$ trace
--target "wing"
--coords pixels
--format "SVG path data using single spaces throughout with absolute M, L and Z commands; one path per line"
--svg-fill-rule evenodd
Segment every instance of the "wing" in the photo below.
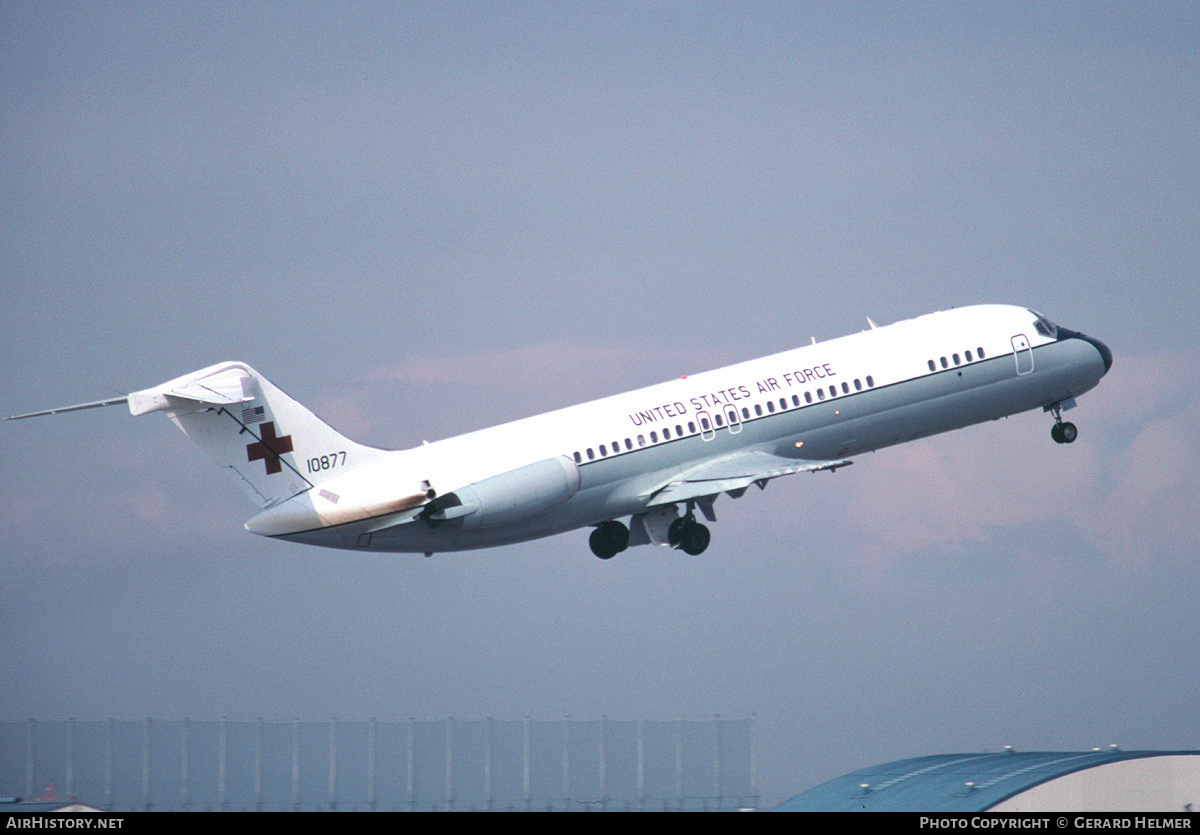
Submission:
M 800 472 L 832 471 L 851 464 L 852 460 L 828 461 L 794 460 L 761 451 L 744 451 L 710 460 L 685 470 L 647 493 L 647 507 L 652 507 L 715 496 L 723 491 L 738 498 L 752 483 L 762 488 L 771 479 Z

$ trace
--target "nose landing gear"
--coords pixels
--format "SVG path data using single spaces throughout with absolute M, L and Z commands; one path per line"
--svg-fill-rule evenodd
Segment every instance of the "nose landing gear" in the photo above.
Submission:
M 1063 444 L 1069 444 L 1074 442 L 1078 435 L 1078 431 L 1075 425 L 1070 422 L 1064 422 L 1061 417 L 1061 404 L 1055 404 L 1048 409 L 1054 414 L 1056 422 L 1051 431 L 1052 438 L 1056 443 Z
M 1072 443 L 1077 437 L 1077 428 L 1073 423 L 1067 422 L 1061 422 L 1052 427 L 1051 432 L 1051 436 L 1057 443 L 1066 444 Z

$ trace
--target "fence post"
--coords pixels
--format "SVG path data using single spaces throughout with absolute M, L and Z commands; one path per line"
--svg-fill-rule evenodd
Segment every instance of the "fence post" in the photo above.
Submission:
M 717 804 L 717 810 L 719 811 L 722 805 L 721 790 L 721 776 L 720 765 L 721 743 L 721 722 L 719 714 L 714 716 L 713 733 L 713 795 Z
M 563 721 L 563 738 L 562 749 L 563 759 L 562 763 L 564 811 L 570 811 L 570 762 L 569 758 L 570 748 L 570 718 L 568 714 Z
M 676 721 L 676 755 L 675 759 L 676 773 L 676 790 L 678 810 L 682 811 L 684 803 L 683 774 L 682 739 L 683 738 L 682 729 L 683 721 L 682 717 L 678 717 Z
M 415 718 L 411 716 L 408 725 L 407 748 L 407 782 L 408 804 L 410 812 L 415 811 L 415 805 L 414 758 L 414 728 Z
M 608 792 L 607 787 L 607 764 L 606 760 L 607 748 L 607 717 L 602 714 L 601 721 L 601 734 L 599 754 L 600 790 L 600 805 L 602 810 L 607 811 Z
M 337 807 L 336 790 L 336 740 L 337 722 L 336 718 L 331 718 L 329 728 L 329 776 L 328 781 L 329 807 L 331 811 L 335 811 Z
M 376 811 L 376 720 L 373 716 L 369 721 L 368 752 L 368 803 L 371 811 Z
M 66 793 L 67 799 L 75 800 L 74 781 L 74 734 L 75 722 L 74 718 L 68 718 L 68 727 L 66 775 Z
M 218 802 L 220 810 L 225 811 L 227 807 L 227 717 L 221 717 L 218 744 Z
M 27 722 L 26 749 L 26 786 L 25 795 L 26 799 L 31 799 L 34 797 L 33 790 L 34 770 L 35 748 L 35 719 L 31 718 Z
M 527 715 L 523 720 L 523 794 L 526 812 L 530 810 L 532 805 L 532 794 L 530 776 L 530 762 L 531 758 L 530 745 L 530 719 Z
M 144 723 L 143 748 L 143 807 L 146 812 L 151 811 L 150 784 L 151 735 L 152 727 L 150 718 L 146 718 Z
M 487 717 L 485 721 L 484 779 L 485 807 L 487 811 L 493 811 L 493 806 L 492 760 L 493 752 L 493 717 Z
M 263 764 L 264 720 L 260 716 L 257 720 L 255 754 L 255 771 L 254 786 L 256 811 L 262 812 L 263 808 L 263 791 L 262 778 Z
M 646 801 L 645 774 L 644 751 L 644 718 L 639 718 L 636 725 L 637 737 L 637 793 L 639 808 L 641 811 L 645 811 Z
M 757 748 L 756 725 L 756 714 L 752 714 L 750 718 L 750 782 L 751 794 L 753 798 L 755 811 L 760 808 L 760 799 L 757 778 Z
M 189 741 L 190 732 L 189 719 L 184 718 L 182 722 L 181 734 L 182 738 L 181 757 L 181 808 L 186 812 L 190 805 L 189 776 Z
M 293 811 L 299 811 L 300 802 L 299 789 L 300 766 L 299 755 L 299 730 L 300 722 L 299 718 L 295 718 L 293 725 L 293 743 L 292 747 L 293 755 L 292 769 L 293 795 Z
M 445 771 L 445 802 L 447 810 L 453 809 L 452 781 L 453 769 L 453 740 L 452 717 L 447 717 L 445 727 L 445 758 L 446 762 Z
M 113 800 L 113 729 L 115 720 L 110 717 L 107 724 L 105 763 L 105 809 L 112 812 Z

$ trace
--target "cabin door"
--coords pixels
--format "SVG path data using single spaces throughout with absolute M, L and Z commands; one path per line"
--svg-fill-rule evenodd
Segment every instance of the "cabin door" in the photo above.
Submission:
M 1031 373 L 1034 369 L 1034 361 L 1031 347 L 1028 338 L 1021 333 L 1010 338 L 1014 353 L 1016 368 L 1016 375 L 1021 376 Z

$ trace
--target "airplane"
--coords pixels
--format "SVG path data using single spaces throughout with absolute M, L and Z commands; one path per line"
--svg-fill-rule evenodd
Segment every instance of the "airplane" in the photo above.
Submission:
M 589 548 L 603 560 L 636 545 L 663 544 L 695 556 L 709 547 L 710 531 L 695 515 L 715 523 L 714 501 L 723 493 L 734 498 L 783 475 L 838 470 L 863 453 L 1038 408 L 1053 415 L 1052 440 L 1067 445 L 1077 438 L 1077 427 L 1061 417 L 1111 369 L 1112 352 L 1099 340 L 1057 325 L 1033 310 L 1012 305 L 979 305 L 936 312 L 880 328 L 870 320 L 862 332 L 757 359 L 403 450 L 384 450 L 350 441 L 243 362 L 224 362 L 119 398 L 14 416 L 11 420 L 124 403 L 134 416 L 161 411 L 226 469 L 260 511 L 244 524 L 248 531 L 275 539 L 343 549 L 426 554 L 507 545 L 590 527 Z

